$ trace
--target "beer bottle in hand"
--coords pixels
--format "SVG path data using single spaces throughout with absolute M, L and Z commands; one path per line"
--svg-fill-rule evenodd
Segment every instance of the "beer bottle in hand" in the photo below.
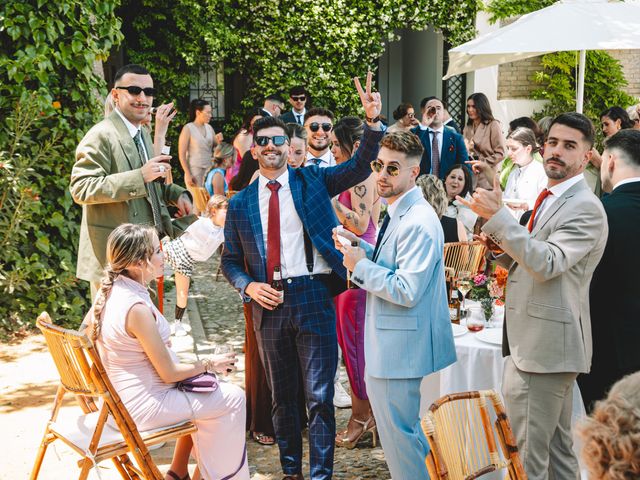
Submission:
M 281 274 L 280 266 L 274 266 L 273 278 L 271 283 L 271 287 L 280 293 L 280 297 L 283 301 L 284 297 L 284 285 Z M 283 303 L 279 303 L 275 308 L 277 309 L 281 307 Z
M 347 270 L 347 288 L 350 289 L 359 289 L 360 287 L 351 281 L 351 272 Z M 358 247 L 359 245 L 359 240 L 355 240 L 351 242 L 351 246 L 354 247 Z

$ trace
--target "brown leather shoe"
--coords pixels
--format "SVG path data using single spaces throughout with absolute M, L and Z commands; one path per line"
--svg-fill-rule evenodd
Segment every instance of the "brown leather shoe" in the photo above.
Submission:
M 304 480 L 302 473 L 297 473 L 299 474 L 289 475 L 286 476 L 282 479 L 285 480 Z

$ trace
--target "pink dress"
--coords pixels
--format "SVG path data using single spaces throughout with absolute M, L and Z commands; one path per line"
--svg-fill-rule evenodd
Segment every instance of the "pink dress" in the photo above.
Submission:
M 366 291 L 362 289 L 349 289 L 339 295 L 335 298 L 337 322 L 337 332 L 338 342 L 342 351 L 351 388 L 357 399 L 368 400 L 364 377 L 365 366 L 364 349 L 364 330 L 366 299 Z M 370 217 L 368 229 L 359 237 L 371 244 L 375 244 L 376 238 L 376 226 Z M 352 210 L 350 190 L 340 193 L 339 202 Z
M 197 462 L 205 479 L 250 479 L 245 450 L 245 393 L 237 386 L 221 381 L 217 391 L 210 393 L 189 393 L 178 390 L 175 385 L 163 382 L 137 339 L 126 332 L 125 321 L 128 312 L 133 305 L 140 303 L 149 306 L 155 317 L 159 333 L 175 362 L 179 361 L 169 347 L 170 327 L 166 320 L 153 304 L 146 289 L 137 282 L 122 275 L 116 279 L 104 309 L 101 332 L 97 345 L 108 376 L 140 430 L 146 430 L 190 420 L 196 424 L 198 431 L 192 435 Z

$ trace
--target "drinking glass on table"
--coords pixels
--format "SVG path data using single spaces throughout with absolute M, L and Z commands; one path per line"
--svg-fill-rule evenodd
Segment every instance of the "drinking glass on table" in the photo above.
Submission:
M 484 314 L 481 306 L 470 306 L 469 309 L 469 314 L 466 319 L 467 329 L 472 332 L 476 332 L 480 331 L 484 329 L 485 323 Z
M 462 306 L 463 310 L 466 310 L 466 296 L 473 286 L 472 276 L 471 272 L 467 271 L 460 271 L 458 274 L 458 289 L 462 295 Z

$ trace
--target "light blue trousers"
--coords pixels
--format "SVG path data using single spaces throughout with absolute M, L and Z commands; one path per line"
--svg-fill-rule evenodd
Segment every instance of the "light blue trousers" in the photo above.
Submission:
M 366 375 L 365 380 L 369 398 L 387 463 L 393 480 L 416 480 L 429 479 L 425 461 L 429 448 L 427 440 L 421 428 L 419 415 L 420 399 L 420 385 L 423 378 L 397 379 L 389 379 L 377 378 Z

